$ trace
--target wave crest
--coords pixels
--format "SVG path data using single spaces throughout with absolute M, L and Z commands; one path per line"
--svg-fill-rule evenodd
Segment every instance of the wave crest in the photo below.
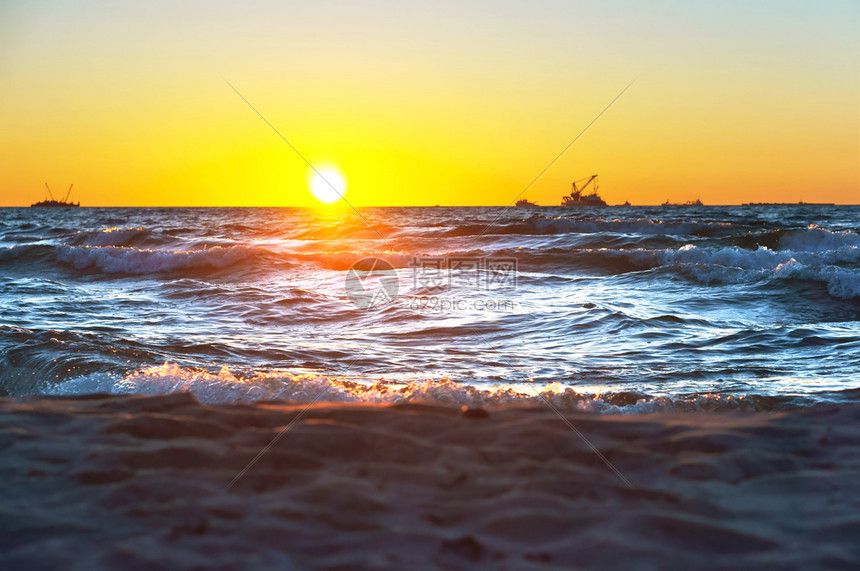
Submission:
M 720 248 L 701 247 L 689 244 L 679 249 L 648 250 L 644 249 L 622 250 L 585 250 L 578 253 L 579 257 L 593 264 L 621 272 L 649 269 L 661 269 L 678 273 L 703 284 L 728 284 L 751 283 L 773 279 L 784 280 L 808 280 L 824 283 L 831 295 L 844 299 L 860 297 L 860 270 L 856 266 L 860 260 L 860 247 L 845 247 L 840 249 L 804 252 L 777 251 L 762 247 L 751 251 L 737 246 Z
M 857 250 L 860 246 L 860 234 L 847 230 L 839 231 L 827 230 L 811 223 L 805 230 L 789 230 L 779 239 L 779 248 L 785 250 L 809 252 L 836 251 L 847 249 Z
M 57 260 L 70 264 L 79 270 L 90 268 L 96 268 L 108 273 L 145 274 L 183 269 L 205 267 L 223 268 L 259 254 L 260 249 L 246 246 L 215 247 L 202 250 L 185 251 L 129 248 L 114 246 L 59 246 L 57 250 Z
M 560 409 L 610 413 L 633 414 L 669 411 L 775 410 L 792 406 L 789 399 L 752 395 L 738 396 L 709 393 L 676 398 L 658 397 L 627 391 L 594 394 L 577 392 L 574 388 L 557 383 L 535 386 L 534 390 L 523 392 L 512 389 L 483 389 L 446 379 L 391 383 L 380 381 L 369 383 L 318 374 L 296 374 L 284 371 L 259 372 L 247 377 L 233 374 L 226 365 L 217 373 L 184 368 L 173 362 L 132 372 L 119 379 L 103 373 L 78 378 L 42 388 L 41 394 L 66 396 L 97 393 L 155 395 L 189 391 L 199 401 L 206 404 L 284 400 L 300 403 L 327 402 L 347 402 L 391 404 L 421 402 L 476 408 L 522 405 L 527 406 L 552 406 Z

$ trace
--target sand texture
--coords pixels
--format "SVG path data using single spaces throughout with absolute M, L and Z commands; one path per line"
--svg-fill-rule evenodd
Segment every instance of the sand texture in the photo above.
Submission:
M 860 407 L 763 414 L 671 413 L 625 416 L 564 412 L 568 421 L 592 442 L 634 487 L 630 488 L 553 411 L 542 408 L 470 410 L 418 404 L 388 406 L 319 404 L 309 409 L 231 489 L 224 488 L 305 407 L 285 403 L 203 406 L 186 393 L 159 397 L 103 396 L 22 400 L 0 399 L 0 568 L 73 568 L 260 568 L 393 569 L 708 568 L 765 567 L 848 568 L 860 564 Z

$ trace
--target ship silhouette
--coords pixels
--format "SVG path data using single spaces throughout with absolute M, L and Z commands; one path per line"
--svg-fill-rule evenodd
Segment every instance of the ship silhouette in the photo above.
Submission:
M 684 203 L 672 203 L 668 200 L 660 205 L 663 206 L 702 206 L 704 205 L 700 199 L 693 201 L 688 201 Z
M 62 208 L 79 207 L 81 202 L 73 203 L 68 201 L 73 185 L 72 183 L 69 188 L 65 197 L 61 200 L 55 200 L 48 183 L 45 183 L 47 194 L 44 200 L 31 204 L 30 207 L 43 207 Z
M 572 190 L 570 194 L 562 197 L 562 206 L 606 206 L 606 202 L 598 195 L 598 174 L 572 182 Z M 586 188 L 593 181 L 591 194 L 582 195 Z M 583 185 L 577 185 L 584 181 Z

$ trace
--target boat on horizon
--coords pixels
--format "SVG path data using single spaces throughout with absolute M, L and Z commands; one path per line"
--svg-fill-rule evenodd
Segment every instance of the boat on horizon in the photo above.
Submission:
M 524 198 L 519 200 L 518 200 L 515 205 L 517 207 L 531 207 L 538 206 L 537 204 L 528 200 Z
M 572 190 L 570 194 L 562 197 L 562 202 L 561 206 L 569 207 L 574 206 L 606 206 L 606 202 L 598 195 L 598 174 L 572 182 Z M 586 195 L 582 195 L 586 188 L 592 181 L 592 192 Z M 584 181 L 583 185 L 577 185 Z
M 63 200 L 59 200 L 54 199 L 52 192 L 47 182 L 45 184 L 48 193 L 44 200 L 31 204 L 30 207 L 68 208 L 76 207 L 80 207 L 80 202 L 74 203 L 68 201 L 73 185 L 71 184 Z
M 682 203 L 672 203 L 668 200 L 660 205 L 663 206 L 705 206 L 700 199 L 698 199 L 694 201 L 689 201 Z

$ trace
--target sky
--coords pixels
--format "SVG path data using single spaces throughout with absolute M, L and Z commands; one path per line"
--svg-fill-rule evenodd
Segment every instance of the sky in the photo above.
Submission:
M 0 1 L 0 206 L 22 206 L 43 198 L 45 181 L 62 192 L 74 183 L 73 198 L 88 206 L 308 206 L 319 204 L 311 191 L 312 169 L 228 84 L 233 85 L 314 167 L 338 170 L 346 181 L 346 198 L 354 205 L 508 205 L 631 81 L 635 82 L 523 195 L 543 205 L 558 204 L 573 180 L 599 173 L 601 195 L 610 203 L 652 204 L 700 199 L 708 205 L 760 201 L 860 203 L 860 2 L 855 0 L 694 2 L 677 0 L 603 1 L 498 0 L 406 2 L 392 0 L 291 2 L 251 0 L 243 2 L 203 1 Z

